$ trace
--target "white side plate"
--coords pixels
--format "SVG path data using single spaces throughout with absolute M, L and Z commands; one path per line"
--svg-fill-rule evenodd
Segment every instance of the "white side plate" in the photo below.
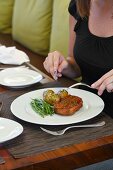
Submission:
M 21 68 L 17 67 L 19 68 L 10 68 L 0 71 L 0 84 L 6 86 L 13 88 L 23 88 L 29 86 L 38 82 L 42 79 L 42 75 L 39 73 L 35 71 L 31 70 L 27 68 Z
M 2 143 L 12 139 L 16 137 L 22 133 L 23 131 L 23 126 L 17 122 L 9 119 L 4 118 L 0 118 L 0 143 Z

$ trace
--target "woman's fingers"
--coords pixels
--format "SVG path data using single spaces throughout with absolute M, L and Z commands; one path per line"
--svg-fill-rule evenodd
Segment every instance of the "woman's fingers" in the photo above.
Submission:
M 63 60 L 60 64 L 58 68 L 58 72 L 61 73 L 66 67 L 67 69 L 68 64 L 67 60 Z
M 61 54 L 59 52 L 55 51 L 54 53 L 53 51 L 53 63 L 54 71 L 57 71 L 60 63 Z
M 113 92 L 113 82 L 110 83 L 105 85 L 103 82 L 100 87 L 98 89 L 98 95 L 102 95 L 102 93 L 103 93 L 105 89 L 110 93 Z
M 113 76 L 113 69 L 107 73 L 101 77 L 101 78 L 91 85 L 92 88 L 96 88 L 100 86 L 107 78 Z
M 104 75 L 97 81 L 90 86 L 93 88 L 94 88 L 98 90 L 98 95 L 102 95 L 102 94 L 105 89 L 109 92 L 112 92 L 113 88 L 113 69 Z
M 67 61 L 65 59 L 59 52 L 55 51 L 56 52 L 49 53 L 45 60 L 43 64 L 45 69 L 46 69 L 46 71 L 52 75 L 55 80 L 57 80 L 59 76 L 60 78 L 62 75 L 62 73 L 61 73 L 63 69 L 64 68 L 60 68 L 63 66 L 62 63 L 63 61 Z
M 111 83 L 107 85 L 106 89 L 109 93 L 113 92 L 113 82 L 111 82 Z

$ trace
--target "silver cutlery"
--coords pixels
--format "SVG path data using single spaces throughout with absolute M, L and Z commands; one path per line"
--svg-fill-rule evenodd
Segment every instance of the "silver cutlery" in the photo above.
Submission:
M 40 127 L 43 131 L 52 135 L 58 136 L 56 135 L 62 135 L 68 130 L 72 128 L 84 128 L 88 127 L 86 128 L 100 127 L 105 125 L 105 121 L 101 121 L 103 122 L 100 122 L 93 124 L 77 125 L 71 126 L 65 128 L 61 130 L 55 131 L 48 130 L 42 127 Z
M 5 162 L 4 158 L 0 156 L 0 164 L 4 164 Z
M 76 83 L 68 87 L 68 89 L 71 88 L 78 86 L 81 86 L 79 85 L 84 86 L 88 86 L 86 87 L 93 88 L 91 86 L 85 83 L 79 82 L 80 83 Z

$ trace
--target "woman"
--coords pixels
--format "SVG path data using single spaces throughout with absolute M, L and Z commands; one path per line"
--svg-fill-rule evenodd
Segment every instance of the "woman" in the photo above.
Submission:
M 48 57 L 45 59 L 44 64 L 45 69 L 56 79 L 62 76 L 62 74 L 72 78 L 78 77 L 78 76 L 82 75 L 82 81 L 88 84 L 93 88 L 96 89 L 96 93 L 102 97 L 105 102 L 105 111 L 109 111 L 107 113 L 113 117 L 113 105 L 112 107 L 113 99 L 113 0 L 71 0 L 69 5 L 70 19 L 70 30 L 69 51 L 69 55 L 66 60 L 65 58 L 60 52 L 56 51 L 48 54 Z

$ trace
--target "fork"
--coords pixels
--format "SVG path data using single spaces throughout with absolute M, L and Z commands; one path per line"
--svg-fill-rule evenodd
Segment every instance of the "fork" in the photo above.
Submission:
M 5 162 L 4 158 L 0 156 L 0 164 L 4 164 Z
M 43 131 L 52 135 L 58 136 L 59 135 L 63 135 L 68 129 L 75 128 L 87 128 L 85 127 L 89 128 L 96 127 L 100 127 L 105 125 L 105 121 L 101 121 L 103 122 L 99 122 L 94 124 L 92 124 L 78 125 L 70 126 L 61 130 L 55 131 L 48 130 L 42 127 L 40 127 Z
M 79 82 L 80 83 L 76 83 L 68 87 L 68 89 L 71 88 L 82 85 L 82 86 L 86 86 L 90 88 L 93 88 L 91 86 L 85 83 Z

